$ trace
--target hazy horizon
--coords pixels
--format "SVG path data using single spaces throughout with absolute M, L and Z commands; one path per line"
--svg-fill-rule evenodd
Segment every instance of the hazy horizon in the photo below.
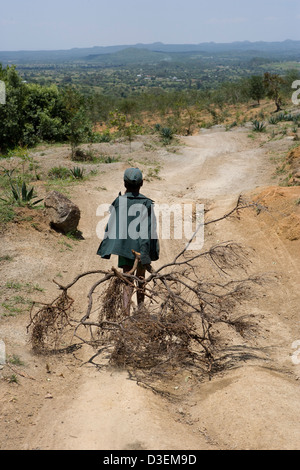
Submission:
M 204 44 L 227 44 L 242 43 L 246 43 L 253 44 L 262 42 L 269 43 L 283 43 L 289 41 L 300 42 L 300 39 L 296 39 L 292 40 L 289 37 L 281 41 L 250 41 L 246 40 L 242 41 L 218 42 L 214 41 L 209 41 L 198 43 L 167 43 L 159 41 L 155 41 L 150 43 L 146 43 L 138 42 L 130 44 L 111 44 L 103 46 L 104 45 L 99 45 L 80 47 L 75 46 L 70 48 L 46 49 L 21 49 L 0 51 L 1 52 L 41 52 L 46 51 L 44 52 L 61 51 L 70 51 L 74 49 L 91 49 L 101 47 L 105 48 L 112 47 L 121 47 L 125 46 L 132 47 L 139 45 L 143 45 L 148 46 L 154 44 L 160 44 L 173 46 L 179 45 L 192 46 Z
M 109 3 L 102 0 L 87 0 L 83 3 L 78 0 L 52 0 L 51 4 L 39 0 L 12 0 L 1 5 L 0 32 L 0 51 L 15 51 L 68 50 L 76 48 L 106 47 L 110 46 L 160 43 L 167 44 L 183 44 L 248 42 L 282 42 L 286 40 L 300 40 L 300 0 L 254 0 L 250 2 L 241 0 L 213 1 L 209 3 L 202 0 L 154 0 L 150 2 L 141 0 L 113 0 Z

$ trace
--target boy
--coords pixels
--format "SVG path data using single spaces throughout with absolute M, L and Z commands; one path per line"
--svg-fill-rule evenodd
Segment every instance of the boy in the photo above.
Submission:
M 134 251 L 140 254 L 140 262 L 137 269 L 136 276 L 143 279 L 145 276 L 146 269 L 151 270 L 151 262 L 159 259 L 159 244 L 156 232 L 156 221 L 154 213 L 154 205 L 153 201 L 140 193 L 140 190 L 143 185 L 143 176 L 141 171 L 137 168 L 128 168 L 124 174 L 124 183 L 126 190 L 124 197 L 120 194 L 116 200 L 112 203 L 110 218 L 106 229 L 104 238 L 98 250 L 97 254 L 105 259 L 110 259 L 111 255 L 118 255 L 118 267 L 123 269 L 123 273 L 128 273 L 133 269 L 135 258 Z M 127 315 L 130 315 L 130 305 L 133 292 L 133 287 L 125 285 L 124 290 L 124 308 Z M 139 290 L 137 294 L 137 300 L 139 307 L 144 301 L 144 293 Z

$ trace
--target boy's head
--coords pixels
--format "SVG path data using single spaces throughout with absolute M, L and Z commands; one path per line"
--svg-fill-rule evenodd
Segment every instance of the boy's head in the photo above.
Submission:
M 127 190 L 127 191 L 135 193 L 135 192 L 139 192 L 140 189 L 143 185 L 143 175 L 141 171 L 137 168 L 129 168 L 125 171 L 124 176 L 124 184 Z

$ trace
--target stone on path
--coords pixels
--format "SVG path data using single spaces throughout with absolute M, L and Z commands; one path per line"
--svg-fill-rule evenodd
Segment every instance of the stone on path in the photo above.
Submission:
M 66 234 L 72 232 L 76 231 L 80 220 L 80 211 L 77 205 L 76 205 L 65 196 L 60 193 L 56 191 L 51 191 L 46 197 L 44 201 L 46 212 L 52 227 Z

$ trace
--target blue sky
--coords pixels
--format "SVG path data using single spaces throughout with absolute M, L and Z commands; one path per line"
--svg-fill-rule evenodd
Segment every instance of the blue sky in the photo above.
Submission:
M 75 47 L 85 47 L 160 42 L 172 44 L 179 43 L 223 42 L 244 41 L 283 41 L 287 39 L 300 40 L 300 0 L 139 0 L 52 0 L 48 2 L 41 0 L 0 0 L 0 51 L 23 50 L 34 50 L 69 49 Z

